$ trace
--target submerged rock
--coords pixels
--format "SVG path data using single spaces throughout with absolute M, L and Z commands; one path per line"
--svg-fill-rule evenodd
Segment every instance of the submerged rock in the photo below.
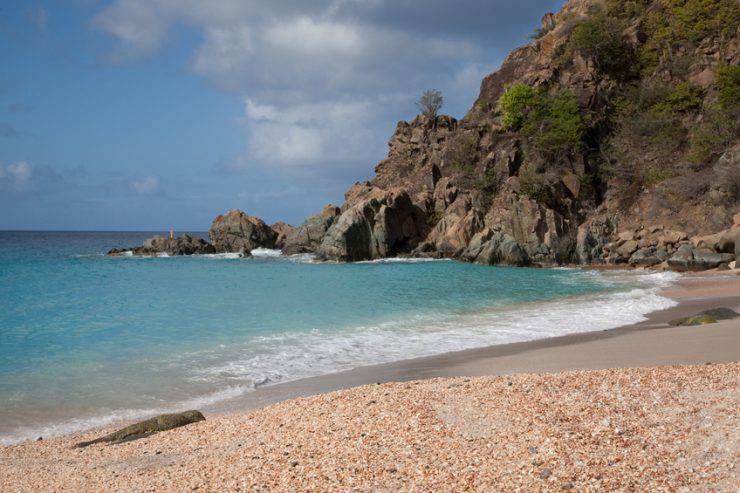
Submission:
M 234 209 L 215 218 L 209 231 L 209 236 L 217 252 L 248 252 L 257 248 L 274 248 L 279 235 L 263 221 L 259 218 L 248 215 L 242 211 Z
M 79 443 L 75 446 L 79 448 L 99 443 L 108 442 L 118 443 L 145 437 L 155 433 L 172 429 L 205 420 L 205 418 L 202 413 L 196 410 L 191 410 L 180 413 L 170 414 L 163 414 L 129 426 L 105 436 L 89 441 Z

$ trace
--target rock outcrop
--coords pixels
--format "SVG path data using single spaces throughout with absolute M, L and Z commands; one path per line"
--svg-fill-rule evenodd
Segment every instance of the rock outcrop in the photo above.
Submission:
M 278 235 L 275 241 L 275 248 L 279 249 L 283 249 L 285 245 L 287 237 L 296 229 L 295 227 L 282 221 L 278 221 L 269 227 Z
M 401 255 L 446 257 L 484 264 L 528 265 L 601 264 L 694 270 L 724 267 L 740 255 L 740 100 L 737 79 L 740 54 L 737 24 L 740 6 L 735 0 L 702 3 L 703 19 L 694 19 L 682 1 L 605 2 L 601 0 L 569 0 L 557 14 L 546 14 L 533 42 L 510 53 L 498 70 L 483 79 L 476 102 L 462 120 L 443 115 L 399 122 L 389 142 L 388 156 L 376 166 L 374 179 L 351 186 L 341 207 L 328 206 L 295 229 L 282 222 L 271 226 L 236 209 L 216 218 L 208 234 L 214 246 L 157 239 L 142 247 L 142 251 L 189 252 L 248 252 L 257 247 L 280 248 L 285 254 L 312 253 L 329 260 L 354 261 Z M 507 105 L 502 97 L 512 87 L 521 91 L 517 109 Z
M 80 449 L 94 444 L 107 442 L 116 443 L 133 440 L 145 437 L 158 432 L 165 431 L 201 421 L 206 420 L 202 413 L 196 410 L 191 410 L 180 413 L 170 414 L 163 414 L 129 426 L 105 436 L 90 441 L 82 442 L 76 445 Z
M 324 236 L 335 220 L 340 214 L 339 208 L 330 204 L 325 206 L 321 212 L 306 219 L 304 223 L 287 234 L 286 238 L 281 247 L 285 254 L 315 253 L 323 240 Z
M 234 209 L 215 218 L 209 231 L 209 236 L 214 247 L 217 252 L 235 252 L 248 253 L 257 248 L 275 248 L 278 234 L 263 221 L 259 218 L 248 215 L 242 211 Z
M 736 27 L 725 18 L 728 12 L 740 15 L 738 3 L 720 0 L 725 15 L 713 7 L 705 7 L 716 28 L 705 23 L 694 26 L 702 39 L 678 41 L 674 51 L 657 49 L 653 31 L 645 31 L 644 17 L 659 8 L 663 14 L 658 22 L 686 21 L 681 7 L 656 0 L 631 9 L 618 2 L 569 0 L 559 13 L 546 15 L 535 41 L 510 53 L 499 70 L 483 79 L 478 100 L 462 120 L 443 115 L 435 118 L 420 116 L 409 122 L 399 122 L 389 142 L 388 157 L 378 164 L 372 181 L 354 184 L 346 193 L 339 217 L 312 216 L 286 240 L 286 252 L 317 251 L 322 258 L 349 261 L 404 254 L 455 258 L 484 264 L 531 265 L 600 264 L 697 270 L 723 266 L 740 254 L 740 144 L 737 125 L 740 103 L 726 93 L 720 106 L 719 70 L 740 64 L 740 44 Z M 504 123 L 501 95 L 514 84 L 529 86 L 542 98 L 553 98 L 562 113 L 562 101 L 574 101 L 583 126 L 562 127 L 562 133 L 542 134 L 561 115 L 551 114 L 534 128 L 508 128 Z M 574 42 L 574 31 L 586 23 L 597 27 L 625 57 L 607 63 L 622 63 L 618 68 L 605 66 L 581 45 L 589 40 Z M 719 127 L 724 132 L 712 149 L 692 137 Z M 631 117 L 620 126 L 610 101 L 633 106 Z M 570 148 L 558 147 L 570 131 L 581 135 Z M 649 69 L 636 65 L 637 53 L 653 58 Z M 664 98 L 649 108 L 639 106 L 648 98 Z M 633 130 L 622 129 L 638 119 Z M 661 133 L 650 133 L 661 124 Z
M 216 252 L 215 248 L 208 242 L 200 238 L 195 238 L 186 234 L 176 238 L 171 238 L 163 236 L 155 236 L 144 241 L 142 246 L 120 249 L 113 249 L 108 252 L 108 255 L 115 256 L 126 254 L 129 252 L 134 255 L 141 256 L 153 256 L 164 254 L 171 256 L 206 254 L 211 254 Z
M 355 261 L 388 257 L 412 250 L 421 237 L 416 220 L 415 208 L 407 192 L 402 189 L 394 189 L 387 191 L 373 189 L 367 191 L 362 200 L 343 211 L 327 231 L 317 251 L 320 258 L 344 261 Z

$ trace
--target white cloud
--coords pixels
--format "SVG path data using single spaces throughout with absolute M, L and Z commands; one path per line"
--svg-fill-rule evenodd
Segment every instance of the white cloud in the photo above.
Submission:
M 324 170 L 328 175 L 352 165 L 357 169 L 370 169 L 371 163 L 382 157 L 394 120 L 413 117 L 413 101 L 425 89 L 438 88 L 445 92 L 446 109 L 457 108 L 458 116 L 475 98 L 485 65 L 479 60 L 486 55 L 461 28 L 451 34 L 425 24 L 409 25 L 407 13 L 403 19 L 392 19 L 396 4 L 388 0 L 337 0 L 261 2 L 254 0 L 115 0 L 94 19 L 94 25 L 119 39 L 116 55 L 120 58 L 152 55 L 162 48 L 173 26 L 184 25 L 201 34 L 191 58 L 191 70 L 216 86 L 245 98 L 245 152 L 218 164 L 219 169 L 233 171 L 258 168 L 294 172 L 307 169 Z M 477 22 L 476 5 L 468 5 L 465 15 Z M 446 4 L 441 4 L 444 11 L 459 12 Z
M 33 169 L 31 165 L 25 161 L 18 161 L 18 162 L 5 166 L 0 161 L 0 186 L 6 184 L 18 191 L 26 189 L 31 185 L 33 176 Z
M 300 56 L 307 56 L 358 57 L 366 47 L 366 40 L 360 27 L 344 23 L 315 20 L 308 17 L 300 17 L 289 21 L 277 22 L 267 27 L 265 34 L 266 44 L 277 51 L 294 53 Z
M 140 180 L 135 180 L 130 183 L 130 188 L 137 193 L 144 195 L 148 195 L 153 194 L 159 190 L 159 181 L 158 177 L 150 175 Z
M 320 163 L 329 172 L 333 167 L 368 158 L 368 143 L 373 141 L 375 137 L 371 131 L 363 125 L 366 120 L 374 115 L 373 105 L 368 102 L 346 102 L 340 103 L 329 101 L 278 106 L 259 103 L 251 99 L 245 99 L 248 136 L 248 152 L 230 163 L 232 169 L 245 169 L 251 167 L 263 167 L 289 169 Z

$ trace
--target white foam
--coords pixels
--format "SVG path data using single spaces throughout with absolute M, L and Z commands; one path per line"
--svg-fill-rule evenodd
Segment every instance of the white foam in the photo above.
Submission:
M 384 258 L 372 260 L 354 262 L 357 264 L 372 264 L 395 263 L 416 263 L 429 262 L 450 261 L 450 259 L 442 258 L 413 257 L 412 257 L 391 257 L 387 258 Z
M 227 387 L 220 391 L 152 409 L 130 409 L 66 421 L 53 425 L 21 428 L 8 435 L 0 437 L 0 443 L 9 444 L 25 439 L 71 433 L 124 420 L 134 420 L 157 414 L 210 405 L 242 395 L 255 387 L 337 372 L 358 367 L 493 345 L 533 340 L 575 333 L 606 330 L 643 321 L 647 313 L 677 305 L 675 301 L 660 295 L 660 289 L 673 283 L 681 275 L 673 273 L 639 273 L 623 271 L 597 271 L 583 270 L 579 274 L 611 287 L 622 286 L 622 291 L 611 291 L 544 302 L 534 302 L 464 314 L 426 313 L 367 326 L 350 327 L 340 331 L 287 331 L 280 334 L 254 338 L 244 345 L 221 347 L 215 352 L 189 354 L 189 380 L 210 382 L 216 387 Z M 313 256 L 300 255 L 286 257 L 290 261 L 313 262 Z
M 529 303 L 464 315 L 433 313 L 338 331 L 287 332 L 253 339 L 245 347 L 231 348 L 227 361 L 193 370 L 191 378 L 196 381 L 222 382 L 227 381 L 249 381 L 264 385 L 342 371 L 357 367 L 492 345 L 540 339 L 574 333 L 606 330 L 643 321 L 648 313 L 674 306 L 676 302 L 659 294 L 660 287 L 675 280 L 676 276 L 670 272 L 644 275 L 605 274 L 605 281 L 613 285 L 622 278 L 649 286 L 617 292 L 607 292 L 545 302 Z M 584 271 L 584 275 L 603 275 Z
M 199 408 L 236 397 L 252 390 L 254 387 L 240 386 L 233 386 L 217 392 L 173 403 L 164 407 L 145 409 L 126 409 L 99 415 L 71 419 L 58 423 L 48 425 L 23 427 L 17 429 L 11 434 L 0 437 L 0 444 L 7 445 L 30 439 L 41 437 L 46 438 L 68 434 L 125 421 L 139 420 L 163 413 L 180 412 L 184 410 Z
M 252 257 L 260 257 L 273 258 L 282 256 L 282 253 L 280 249 L 256 248 L 251 251 Z
M 242 258 L 242 254 L 237 252 L 231 252 L 227 253 L 205 254 L 195 255 L 191 256 L 196 258 L 200 257 L 202 258 L 217 259 L 237 259 Z
M 309 253 L 304 253 L 300 254 L 293 254 L 286 257 L 287 260 L 294 263 L 320 263 L 320 261 L 316 258 L 315 254 Z

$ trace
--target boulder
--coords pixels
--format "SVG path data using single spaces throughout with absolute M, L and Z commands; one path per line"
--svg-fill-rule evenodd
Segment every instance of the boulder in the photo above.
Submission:
M 629 259 L 628 263 L 633 266 L 643 266 L 647 267 L 659 264 L 666 259 L 663 254 L 659 256 L 655 248 L 650 247 L 648 248 L 642 248 L 636 251 Z M 665 252 L 661 250 L 666 257 Z
M 705 248 L 694 249 L 693 256 L 694 254 L 693 266 L 692 270 L 705 270 L 715 268 L 724 263 L 728 263 L 735 259 L 734 254 L 718 253 L 713 250 Z
M 576 254 L 577 260 L 580 264 L 603 263 L 606 251 L 607 253 L 617 246 L 609 241 L 616 227 L 616 221 L 608 217 L 596 217 L 579 226 L 576 238 Z
M 205 420 L 205 418 L 202 413 L 196 410 L 191 410 L 180 413 L 160 415 L 129 426 L 105 436 L 89 441 L 79 443 L 75 446 L 80 448 L 99 443 L 108 442 L 119 443 L 145 437 L 155 433 L 172 429 Z
M 691 242 L 695 247 L 700 248 L 708 249 L 718 251 L 718 246 L 721 238 L 724 232 L 720 232 L 715 234 L 700 236 L 696 236 L 691 238 Z
M 617 248 L 616 253 L 620 256 L 626 259 L 630 258 L 633 253 L 638 250 L 638 242 L 634 240 L 627 240 Z
M 209 231 L 209 236 L 217 252 L 249 252 L 256 248 L 275 248 L 276 241 L 278 236 L 265 222 L 256 217 L 247 215 L 243 211 L 234 209 L 215 218 Z
M 700 325 L 710 323 L 716 323 L 716 321 L 733 319 L 740 316 L 738 313 L 731 309 L 723 307 L 702 311 L 695 315 L 681 318 L 670 321 L 668 325 L 675 326 L 685 326 Z
M 530 259 L 525 249 L 512 237 L 506 234 L 499 232 L 493 232 L 487 228 L 475 236 L 471 241 L 468 247 L 461 256 L 465 260 L 483 265 L 500 265 L 525 266 L 530 264 Z
M 337 218 L 326 232 L 317 251 L 319 258 L 343 261 L 356 261 L 383 258 L 409 252 L 418 242 L 420 238 L 415 218 L 414 206 L 407 192 L 402 189 L 393 189 L 372 196 L 348 208 Z
M 281 249 L 284 247 L 287 236 L 291 234 L 296 228 L 291 225 L 281 221 L 279 221 L 269 227 L 278 235 L 275 242 L 275 248 Z
M 303 224 L 289 233 L 285 239 L 282 249 L 285 254 L 313 253 L 317 251 L 326 233 L 340 213 L 340 209 L 332 205 L 326 205 L 320 213 L 309 217 Z
M 680 246 L 672 256 L 667 261 L 670 268 L 680 271 L 688 271 L 693 261 L 693 249 L 690 245 L 686 244 Z
M 664 232 L 658 238 L 658 243 L 665 245 L 675 245 L 679 243 L 688 239 L 687 234 L 681 231 L 670 230 Z
M 720 237 L 717 244 L 717 250 L 722 253 L 730 253 L 734 254 L 736 258 L 740 257 L 740 227 L 738 228 L 732 229 L 721 233 Z
M 700 271 L 715 268 L 724 263 L 728 263 L 735 259 L 733 254 L 719 253 L 712 250 L 704 248 L 695 248 L 688 244 L 683 244 L 677 250 L 668 260 L 668 264 L 672 269 L 680 271 Z

